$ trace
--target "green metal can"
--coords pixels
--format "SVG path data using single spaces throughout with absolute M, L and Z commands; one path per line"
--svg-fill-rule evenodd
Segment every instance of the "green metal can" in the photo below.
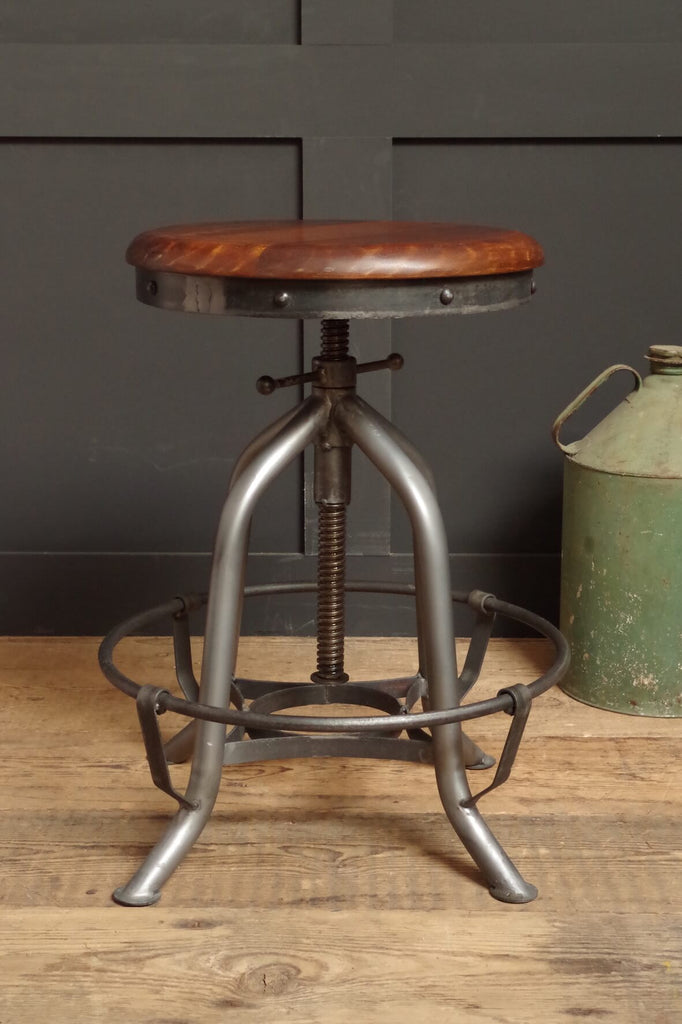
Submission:
M 553 427 L 554 440 L 565 454 L 562 559 L 561 627 L 572 649 L 571 667 L 560 685 L 570 695 L 592 706 L 631 714 L 664 717 L 682 717 L 682 346 L 660 346 L 648 349 L 652 374 L 643 380 L 632 367 L 618 365 L 608 368 L 559 415 Z M 583 439 L 568 445 L 558 439 L 562 425 L 605 380 L 621 369 L 634 376 L 635 386 L 630 395 Z

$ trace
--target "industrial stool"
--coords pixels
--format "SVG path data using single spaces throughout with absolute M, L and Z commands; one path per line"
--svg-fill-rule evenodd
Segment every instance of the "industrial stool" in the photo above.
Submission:
M 357 374 L 403 365 L 399 355 L 360 365 L 347 353 L 350 318 L 440 315 L 508 309 L 528 300 L 533 292 L 532 270 L 542 263 L 542 251 L 533 239 L 514 231 L 436 223 L 378 222 L 251 222 L 179 226 L 147 231 L 133 240 L 126 257 L 136 269 L 139 300 L 169 310 L 265 317 L 319 318 L 322 322 L 321 350 L 309 373 L 276 380 L 263 376 L 257 386 L 265 395 L 276 388 L 309 381 L 312 394 L 256 437 L 237 461 L 218 529 L 209 594 L 180 597 L 122 623 L 103 640 L 99 661 L 108 679 L 136 701 L 153 782 L 178 802 L 179 811 L 133 878 L 113 895 L 118 903 L 135 906 L 154 904 L 162 886 L 199 836 L 216 801 L 223 765 L 285 757 L 354 756 L 432 762 L 446 815 L 497 899 L 514 904 L 533 900 L 538 891 L 521 876 L 487 826 L 477 807 L 478 798 L 508 778 L 533 698 L 560 678 L 568 664 L 568 648 L 561 634 L 546 620 L 483 592 L 450 593 L 448 543 L 430 471 L 407 438 L 355 393 Z M 244 588 L 249 526 L 257 501 L 274 478 L 311 443 L 315 449 L 315 498 L 319 511 L 318 582 Z M 344 581 L 345 511 L 350 498 L 351 451 L 356 444 L 397 492 L 412 522 L 415 586 Z M 234 678 L 243 596 L 317 591 L 317 666 L 308 683 L 287 684 Z M 350 683 L 344 669 L 344 601 L 347 591 L 414 595 L 418 637 L 419 668 L 410 678 Z M 478 677 L 497 613 L 525 624 L 553 641 L 557 656 L 550 670 L 532 683 L 505 688 L 493 699 L 460 705 Z M 113 650 L 121 639 L 166 617 L 172 618 L 177 678 L 185 698 L 148 684 L 139 686 L 116 669 Z M 462 733 L 461 722 L 502 711 L 513 717 L 492 784 L 472 797 L 465 768 L 487 768 L 495 762 Z M 450 602 L 468 603 L 474 616 L 472 639 L 462 672 L 457 674 Z M 188 614 L 208 603 L 200 687 L 192 672 Z M 287 709 L 331 704 L 367 707 L 381 714 L 329 717 L 279 714 Z M 164 746 L 157 717 L 167 709 L 194 719 Z M 184 796 L 173 788 L 167 764 L 192 758 L 191 778 Z

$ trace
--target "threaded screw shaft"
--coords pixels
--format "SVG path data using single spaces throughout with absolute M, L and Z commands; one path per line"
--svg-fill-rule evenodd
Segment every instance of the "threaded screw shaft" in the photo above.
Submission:
M 349 678 L 344 671 L 345 609 L 345 555 L 346 533 L 346 506 L 342 504 L 319 504 L 318 509 L 319 536 L 318 541 L 317 643 L 317 671 L 314 675 L 315 680 L 343 682 Z
M 349 319 L 323 319 L 321 325 L 321 351 L 320 356 L 321 360 L 340 361 L 348 357 L 349 335 Z

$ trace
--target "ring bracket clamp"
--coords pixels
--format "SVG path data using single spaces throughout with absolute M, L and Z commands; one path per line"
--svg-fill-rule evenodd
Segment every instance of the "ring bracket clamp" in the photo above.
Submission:
M 516 684 L 498 691 L 497 696 L 510 695 L 513 701 L 513 708 L 505 713 L 513 715 L 512 720 L 498 764 L 494 778 L 489 785 L 466 801 L 463 806 L 470 807 L 475 805 L 482 797 L 503 784 L 509 777 L 514 764 L 529 715 L 532 702 L 532 696 L 527 684 Z
M 169 690 L 149 684 L 145 684 L 140 687 L 136 700 L 136 706 L 152 780 L 157 787 L 177 801 L 180 806 L 188 810 L 198 807 L 198 802 L 189 800 L 175 789 L 172 783 L 158 720 L 159 714 L 164 712 L 165 708 L 159 708 L 159 700 L 162 695 L 170 696 Z
M 476 613 L 476 621 L 472 634 L 463 669 L 458 678 L 458 697 L 460 702 L 478 680 L 496 618 L 496 613 L 485 605 L 488 600 L 496 601 L 494 594 L 478 590 L 472 590 L 467 597 L 467 603 Z

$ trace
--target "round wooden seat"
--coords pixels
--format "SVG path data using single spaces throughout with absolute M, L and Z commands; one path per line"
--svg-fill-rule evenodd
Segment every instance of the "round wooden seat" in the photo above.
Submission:
M 386 280 L 470 277 L 510 274 L 532 270 L 543 263 L 543 250 L 534 239 L 518 231 L 489 227 L 443 223 L 382 221 L 253 221 L 168 226 L 146 231 L 134 238 L 125 256 L 128 262 L 142 271 L 200 276 L 313 281 Z

